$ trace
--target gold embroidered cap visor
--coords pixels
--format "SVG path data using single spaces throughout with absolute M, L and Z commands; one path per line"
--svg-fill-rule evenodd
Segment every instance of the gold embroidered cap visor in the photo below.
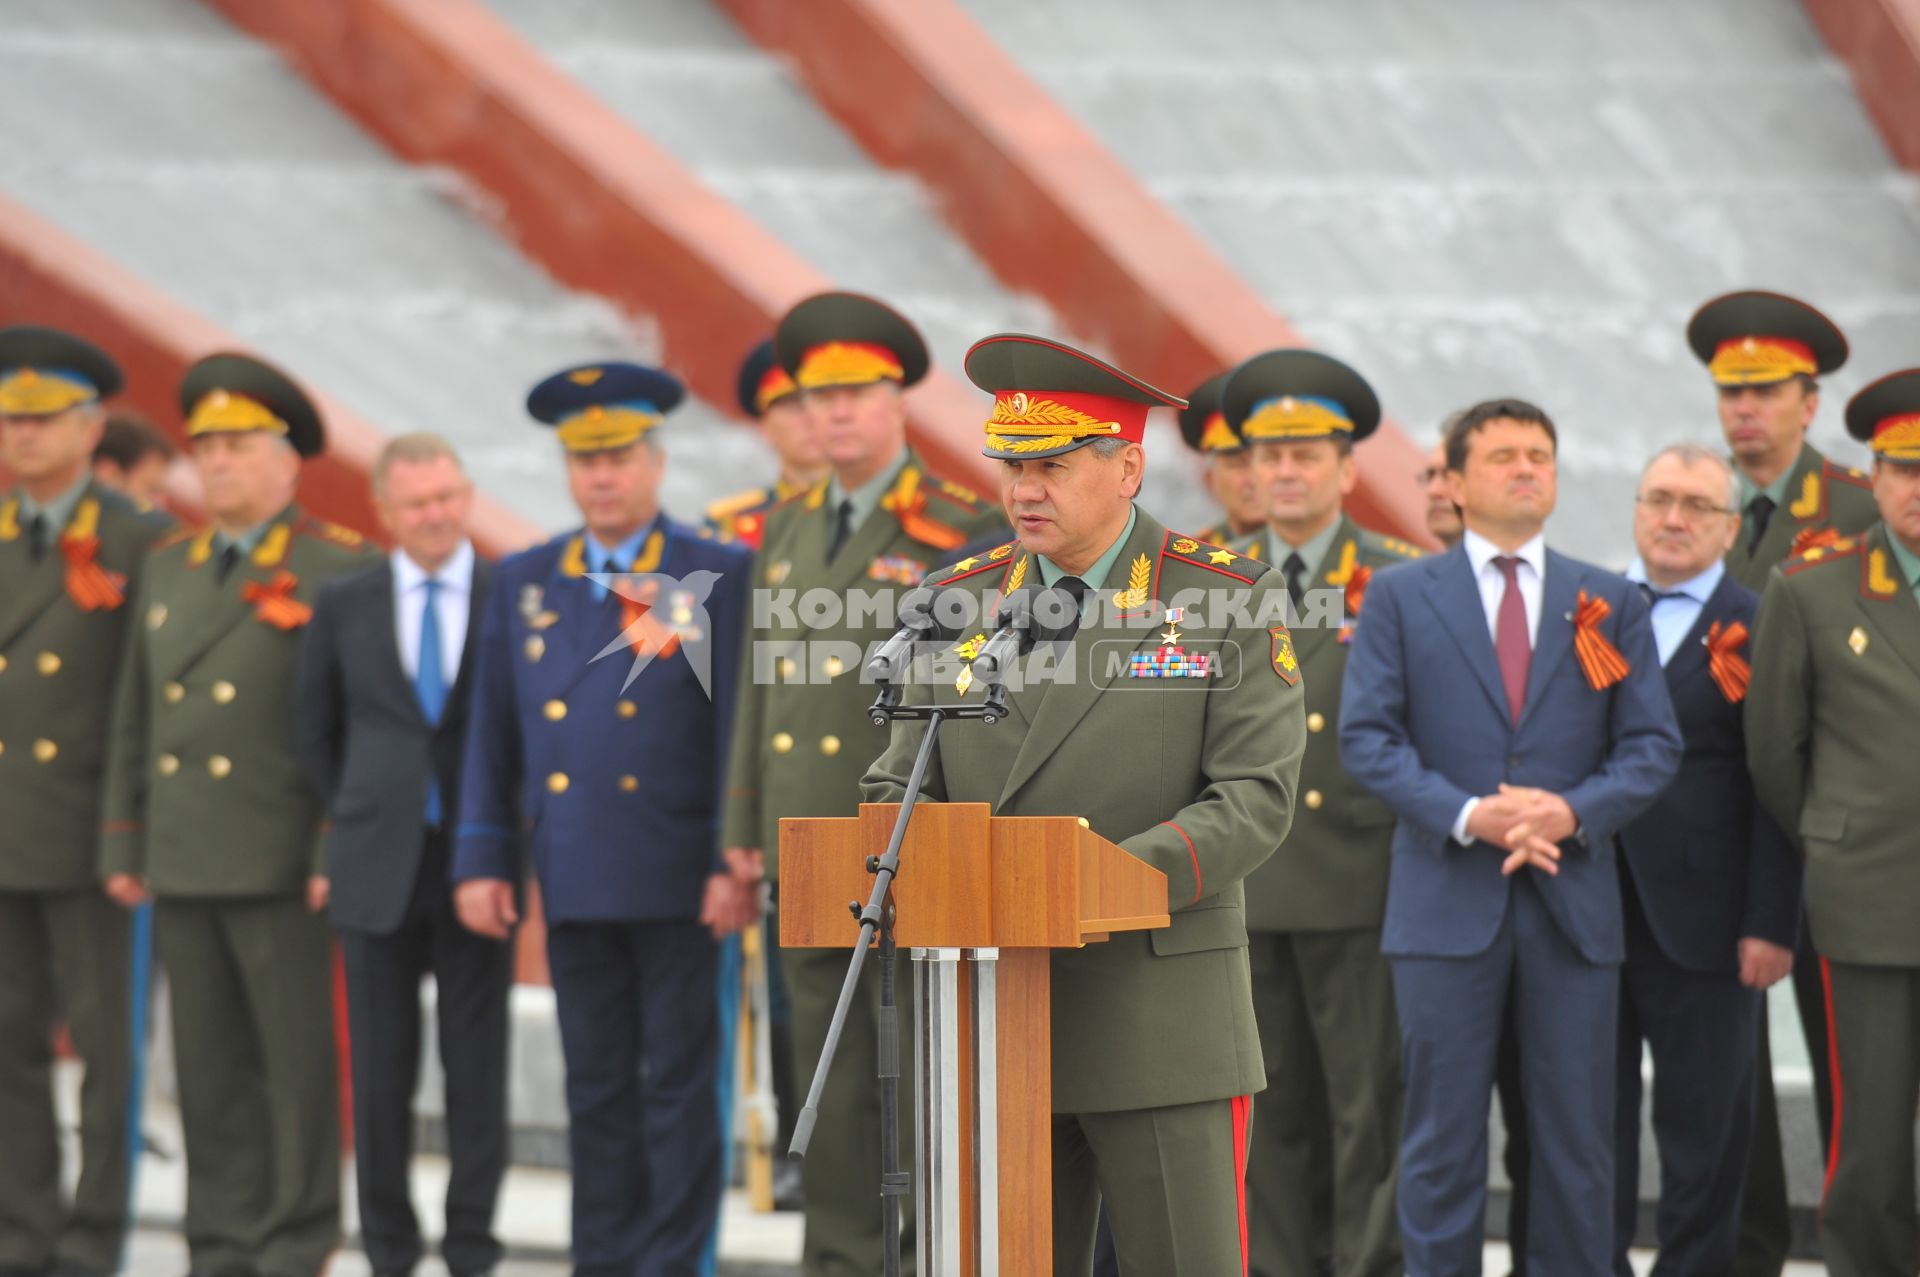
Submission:
M 0 414 L 12 417 L 48 417 L 116 394 L 122 386 L 122 375 L 116 363 L 105 352 L 85 340 L 56 329 L 29 325 L 0 327 Z
M 1179 411 L 1178 420 L 1182 437 L 1189 447 L 1204 455 L 1238 451 L 1245 447 L 1245 441 L 1227 421 L 1220 407 L 1220 394 L 1231 372 L 1231 369 L 1221 371 L 1194 388 L 1187 397 L 1187 406 Z
M 1696 357 L 1707 366 L 1714 383 L 1724 386 L 1761 385 L 1783 381 L 1798 375 L 1817 376 L 1833 372 L 1845 364 L 1849 345 L 1838 327 L 1822 313 L 1800 300 L 1776 293 L 1749 290 L 1723 295 L 1702 305 L 1688 322 L 1687 340 Z
M 565 450 L 575 453 L 610 451 L 632 446 L 660 424 L 666 415 L 685 398 L 684 384 L 667 372 L 643 365 L 621 362 L 610 362 L 565 369 L 546 378 L 529 392 L 526 409 L 539 422 L 554 427 Z
M 1231 373 L 1221 395 L 1224 418 L 1249 444 L 1327 439 L 1362 440 L 1375 431 L 1381 419 L 1380 403 L 1370 384 L 1346 363 L 1317 351 L 1291 348 L 1268 351 L 1250 358 Z
M 317 409 L 297 383 L 276 368 L 250 356 L 234 353 L 220 353 L 203 358 L 191 367 L 182 380 L 178 396 L 189 439 L 209 434 L 261 431 L 282 435 L 302 458 L 317 456 L 325 449 L 325 431 Z
M 778 363 L 801 391 L 864 385 L 886 380 L 908 388 L 923 379 L 929 367 L 929 356 L 921 333 L 903 316 L 876 299 L 855 293 L 835 292 L 815 295 L 796 304 L 779 322 L 773 340 Z
M 1859 391 L 1847 404 L 1845 419 L 1849 434 L 1866 443 L 1877 458 L 1903 465 L 1920 465 L 1920 368 L 1899 371 L 1881 378 Z
M 1106 437 L 1141 443 L 1148 411 L 1154 407 L 1184 408 L 1187 402 L 1063 343 L 1027 334 L 995 334 L 976 343 L 965 356 L 965 373 L 975 385 L 996 395 L 993 412 L 985 424 L 985 457 L 1006 460 L 1039 459 L 1064 453 Z

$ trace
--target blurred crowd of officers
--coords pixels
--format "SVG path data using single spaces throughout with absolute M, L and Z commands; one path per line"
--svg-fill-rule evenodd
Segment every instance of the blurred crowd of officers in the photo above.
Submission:
M 1559 441 L 1546 411 L 1493 399 L 1450 418 L 1422 473 L 1431 551 L 1363 526 L 1345 507 L 1381 406 L 1359 372 L 1309 350 L 1268 351 L 1177 398 L 1056 341 L 1003 333 L 968 352 L 966 374 L 995 400 L 983 430 L 1001 491 L 977 495 L 910 448 L 904 394 L 929 368 L 919 332 L 877 300 L 836 292 L 800 302 L 740 369 L 739 401 L 779 460 L 778 479 L 683 524 L 660 511 L 661 423 L 685 392 L 668 372 L 614 361 L 561 370 L 531 390 L 528 414 L 556 432 L 581 527 L 490 564 L 468 538 L 474 491 L 453 448 L 432 434 L 394 438 L 371 473 L 386 553 L 296 503 L 304 463 L 324 450 L 322 417 L 297 383 L 251 356 L 208 356 L 179 385 L 181 426 L 207 523 L 181 528 L 159 511 L 174 448 L 149 425 L 108 413 L 122 376 L 107 351 L 47 327 L 0 332 L 0 686 L 0 1277 L 99 1277 L 123 1266 L 140 1132 L 148 937 L 166 976 L 186 1166 L 190 1277 L 317 1277 L 342 1239 L 334 955 L 343 970 L 360 1230 L 378 1277 L 412 1273 L 427 1250 L 409 1190 L 425 977 L 432 976 L 450 1166 L 441 1254 L 453 1277 L 483 1277 L 503 1258 L 493 1216 L 507 1160 L 511 944 L 537 882 L 565 1069 L 574 1269 L 587 1277 L 711 1273 L 740 1069 L 778 1092 L 778 1135 L 755 1104 L 758 1152 L 782 1153 L 841 986 L 845 951 L 778 948 L 778 822 L 899 799 L 922 728 L 875 732 L 856 661 L 892 624 L 848 608 L 820 618 L 757 596 L 929 586 L 997 598 L 1041 588 L 1081 599 L 1083 620 L 1041 638 L 1056 656 L 1122 641 L 1142 653 L 1123 671 L 1026 686 L 1006 724 L 943 736 L 926 797 L 992 803 L 996 814 L 1074 814 L 1168 876 L 1172 926 L 1054 955 L 1054 1270 L 1075 1273 L 1376 1277 L 1480 1271 L 1492 1095 L 1502 1104 L 1515 1273 L 1623 1275 L 1638 1221 L 1643 1047 L 1652 1056 L 1659 1273 L 1778 1277 L 1792 1238 L 1763 991 L 1790 978 L 1812 1061 L 1825 1169 L 1819 1246 L 1836 1274 L 1911 1274 L 1919 1241 L 1912 1137 L 1920 1078 L 1920 806 L 1899 773 L 1920 705 L 1920 368 L 1881 377 L 1846 406 L 1871 471 L 1836 465 L 1806 440 L 1847 342 L 1832 321 L 1795 298 L 1742 291 L 1703 305 L 1686 334 L 1714 384 L 1725 449 L 1678 443 L 1646 459 L 1630 512 L 1637 557 L 1617 575 L 1545 548 Z M 879 1272 L 878 981 L 867 971 L 803 1166 L 775 1163 L 774 1190 L 805 1210 L 805 1277 Z M 1138 508 L 1148 411 L 1174 408 L 1223 518 L 1187 535 Z M 83 1068 L 76 1187 L 63 1191 L 51 1074 L 59 1025 Z M 1183 589 L 1232 590 L 1287 624 L 1161 604 Z M 957 703 L 968 690 L 921 683 L 914 694 Z

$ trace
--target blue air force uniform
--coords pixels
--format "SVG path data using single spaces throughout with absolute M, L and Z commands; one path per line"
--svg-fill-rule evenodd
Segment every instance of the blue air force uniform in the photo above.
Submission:
M 717 821 L 747 593 L 749 554 L 661 517 L 621 546 L 606 547 L 579 530 L 502 561 L 482 620 L 453 875 L 456 881 L 518 878 L 522 855 L 530 857 L 548 924 L 548 953 L 564 1049 L 574 1187 L 573 1250 L 577 1274 L 695 1274 L 719 1205 L 721 1146 L 712 1089 L 717 1060 L 716 943 L 698 920 L 707 879 L 724 868 L 717 847 Z M 647 369 L 618 365 L 559 374 L 534 392 L 529 410 L 558 426 L 564 447 L 581 452 L 632 446 L 679 396 L 678 382 Z M 645 609 L 589 578 L 610 568 L 613 572 L 663 575 Z M 563 381 L 559 405 L 546 390 Z

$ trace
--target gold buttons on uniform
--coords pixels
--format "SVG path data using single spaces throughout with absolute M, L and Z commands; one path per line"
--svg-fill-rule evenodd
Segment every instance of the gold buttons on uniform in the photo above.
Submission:
M 223 705 L 231 703 L 237 697 L 237 688 L 230 681 L 220 680 L 214 683 L 211 688 L 211 697 L 215 703 Z
M 836 678 L 844 671 L 844 664 L 838 656 L 830 656 L 825 659 L 823 666 L 825 672 L 829 678 Z
M 779 674 L 784 679 L 791 680 L 798 674 L 797 662 L 791 657 L 781 658 L 779 665 Z
M 565 718 L 567 714 L 567 706 L 562 700 L 552 699 L 546 702 L 543 707 L 544 716 L 550 721 L 559 721 Z
M 233 764 L 230 759 L 223 755 L 216 754 L 209 757 L 207 766 L 209 774 L 215 779 L 224 779 L 231 773 Z
M 180 761 L 177 756 L 169 753 L 162 753 L 156 757 L 156 769 L 161 776 L 172 776 L 178 772 L 180 765 Z
M 633 719 L 638 713 L 636 702 L 622 699 L 617 705 L 618 716 L 625 719 Z
M 184 700 L 186 693 L 184 685 L 175 681 L 169 681 L 163 687 L 163 697 L 168 703 L 177 704 Z
M 2 654 L 0 654 L 0 672 L 4 672 L 7 667 L 7 658 Z
M 841 741 L 837 736 L 827 735 L 820 740 L 820 748 L 822 753 L 828 756 L 837 755 L 841 748 Z
M 1311 712 L 1306 719 L 1306 725 L 1309 732 L 1316 733 L 1323 731 L 1326 725 L 1324 715 L 1319 712 Z
M 550 774 L 547 779 L 547 786 L 549 792 L 557 795 L 566 792 L 570 785 L 570 778 L 564 773 L 556 772 Z
M 791 734 L 784 732 L 778 732 L 771 738 L 771 746 L 776 753 L 787 753 L 793 748 L 794 740 Z
M 35 740 L 33 747 L 33 755 L 37 761 L 44 764 L 52 761 L 58 755 L 58 747 L 53 741 L 43 738 Z
M 1305 805 L 1311 810 L 1318 810 L 1323 805 L 1324 799 L 1323 794 L 1317 790 L 1308 790 L 1304 795 Z
M 638 790 L 639 784 L 637 777 L 630 775 L 622 775 L 619 780 L 619 786 L 622 791 L 631 793 Z
M 48 651 L 43 651 L 36 657 L 36 668 L 41 675 L 50 677 L 58 672 L 62 666 L 62 661 L 58 654 Z

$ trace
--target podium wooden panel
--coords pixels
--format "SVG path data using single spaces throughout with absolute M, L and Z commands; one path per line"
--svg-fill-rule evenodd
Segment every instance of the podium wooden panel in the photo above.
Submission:
M 915 961 L 915 1051 L 920 1112 L 915 1117 L 921 1277 L 1044 1277 L 1051 1272 L 1051 1102 L 1049 950 L 1102 941 L 1115 932 L 1168 926 L 1166 876 L 1102 838 L 1076 817 L 993 817 L 987 803 L 922 803 L 914 810 L 893 888 L 897 942 Z M 860 931 L 849 902 L 865 903 L 873 887 L 866 861 L 885 850 L 899 806 L 863 803 L 857 817 L 780 820 L 780 932 L 782 946 L 851 949 Z M 835 1068 L 871 1068 L 871 1063 L 841 1059 Z

